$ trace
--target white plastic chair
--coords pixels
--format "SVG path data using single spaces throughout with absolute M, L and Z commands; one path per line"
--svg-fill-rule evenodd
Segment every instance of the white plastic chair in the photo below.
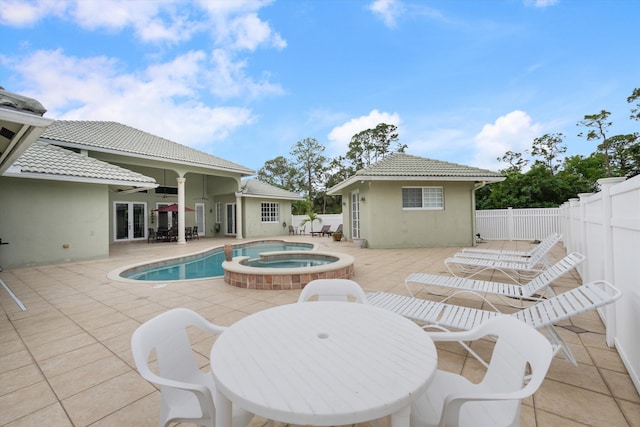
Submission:
M 359 303 L 368 303 L 366 296 L 361 286 L 354 281 L 347 279 L 316 279 L 306 284 L 301 291 L 298 301 L 299 303 L 309 301 L 312 297 L 316 296 L 318 301 L 348 301 L 352 298 Z
M 499 316 L 470 331 L 456 332 L 439 332 L 429 334 L 436 341 L 464 341 L 475 340 L 487 336 L 497 337 L 490 364 L 484 377 L 480 383 L 475 384 L 460 375 L 438 370 L 425 393 L 412 403 L 411 414 L 411 427 L 439 427 L 468 426 L 478 427 L 519 426 L 521 400 L 533 394 L 543 382 L 554 354 L 551 344 L 545 337 L 533 328 L 509 316 Z
M 221 334 L 226 328 L 211 323 L 197 313 L 187 309 L 180 308 L 168 311 L 153 318 L 138 327 L 131 337 L 132 353 L 138 370 L 142 377 L 151 382 L 160 385 L 162 398 L 162 407 L 158 426 L 163 427 L 172 422 L 186 422 L 204 426 L 215 427 L 215 409 L 214 398 L 216 394 L 213 379 L 209 372 L 205 373 L 200 370 L 191 346 L 186 327 L 193 326 L 212 334 Z M 244 427 L 251 421 L 253 414 L 233 407 L 233 427 Z M 157 373 L 150 369 L 149 357 L 154 350 L 157 361 Z

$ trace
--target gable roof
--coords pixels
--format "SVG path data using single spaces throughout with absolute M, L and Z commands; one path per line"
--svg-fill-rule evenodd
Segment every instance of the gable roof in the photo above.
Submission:
M 295 200 L 303 200 L 303 197 L 298 194 L 277 187 L 254 179 L 247 179 L 241 181 L 241 191 L 244 197 L 256 197 L 276 199 Z
M 328 190 L 327 194 L 337 194 L 344 188 L 358 181 L 388 180 L 453 181 L 494 182 L 499 182 L 505 179 L 500 173 L 478 168 L 400 153 L 395 153 L 366 168 L 357 171 L 356 174 Z
M 133 157 L 168 161 L 176 163 L 213 169 L 223 171 L 238 173 L 242 176 L 254 175 L 254 171 L 246 167 L 169 140 L 116 122 L 102 121 L 56 121 L 43 132 L 41 139 L 57 145 L 117 154 Z
M 90 157 L 81 155 L 66 149 L 39 141 L 35 141 L 13 164 L 4 175 L 25 178 L 51 179 L 59 181 L 67 181 L 116 185 L 122 185 L 147 188 L 153 188 L 158 187 L 154 179 L 118 166 L 113 165 Z

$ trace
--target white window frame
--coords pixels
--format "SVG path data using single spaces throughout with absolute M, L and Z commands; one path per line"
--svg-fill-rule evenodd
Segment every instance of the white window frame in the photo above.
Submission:
M 444 210 L 444 189 L 440 186 L 406 186 L 402 188 L 402 210 Z M 421 189 L 421 206 L 417 207 L 404 207 L 404 189 Z
M 279 202 L 261 202 L 261 223 L 280 223 L 279 216 Z

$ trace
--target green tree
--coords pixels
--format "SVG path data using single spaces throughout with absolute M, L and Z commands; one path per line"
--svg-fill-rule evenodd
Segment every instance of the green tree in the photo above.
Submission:
M 406 146 L 398 143 L 397 126 L 384 123 L 380 123 L 374 128 L 362 131 L 353 136 L 349 144 L 349 149 L 346 154 L 345 159 L 351 162 L 351 168 L 355 171 L 365 168 L 378 161 L 395 152 L 405 152 Z M 395 150 L 390 148 L 393 142 L 397 143 Z
M 313 222 L 315 221 L 319 221 L 317 222 L 322 223 L 322 218 L 317 215 L 310 207 L 310 203 L 308 204 L 309 208 L 309 209 L 306 213 L 307 217 L 302 220 L 300 225 L 304 227 L 307 223 L 311 223 L 311 232 L 313 232 Z
M 325 168 L 326 159 L 323 155 L 325 148 L 315 138 L 306 138 L 297 142 L 292 149 L 290 154 L 293 156 L 293 163 L 296 169 L 300 170 L 305 178 L 305 189 L 309 200 L 313 200 L 315 194 L 318 188 L 323 188 L 323 184 L 322 179 Z
M 640 174 L 640 145 L 639 140 L 640 138 L 638 132 L 633 134 L 617 135 L 608 138 L 608 146 L 610 150 L 610 160 L 613 173 L 618 176 L 624 176 L 631 177 Z
M 540 157 L 543 159 L 536 162 L 541 162 L 553 175 L 557 172 L 560 166 L 561 162 L 560 156 L 567 151 L 567 147 L 562 145 L 564 137 L 562 133 L 557 133 L 553 134 L 546 134 L 541 137 L 535 138 L 532 146 L 531 155 Z
M 302 188 L 303 178 L 304 178 L 299 169 L 287 159 L 283 156 L 279 156 L 271 160 L 269 160 L 258 170 L 257 179 L 261 181 L 278 187 L 290 191 L 298 193 Z
M 635 101 L 639 101 L 634 105 L 636 106 L 631 109 L 631 113 L 630 118 L 633 120 L 640 120 L 640 88 L 635 88 L 632 93 L 627 99 L 628 104 L 629 103 L 633 103 Z
M 507 151 L 502 157 L 498 157 L 497 160 L 502 162 L 509 163 L 510 167 L 505 170 L 508 172 L 522 172 L 525 166 L 530 162 L 522 157 L 522 153 L 515 152 L 511 151 Z
M 582 131 L 577 135 L 581 137 L 585 136 L 587 141 L 598 140 L 602 141 L 597 148 L 604 154 L 605 158 L 606 176 L 611 177 L 611 168 L 609 154 L 609 147 L 607 135 L 608 128 L 612 126 L 613 122 L 607 121 L 611 113 L 602 109 L 599 114 L 585 115 L 583 120 L 579 121 L 576 125 L 585 127 L 589 129 L 585 135 Z

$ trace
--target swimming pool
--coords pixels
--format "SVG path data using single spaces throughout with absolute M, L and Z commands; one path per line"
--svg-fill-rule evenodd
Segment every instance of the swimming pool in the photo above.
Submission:
M 143 265 L 127 269 L 118 275 L 123 278 L 142 281 L 164 281 L 197 279 L 221 276 L 225 274 L 222 263 L 225 259 L 223 246 L 201 254 Z M 258 258 L 260 253 L 276 251 L 303 251 L 312 250 L 314 244 L 273 241 L 261 241 L 263 242 L 247 243 L 233 246 L 233 256 L 247 256 L 251 258 Z

